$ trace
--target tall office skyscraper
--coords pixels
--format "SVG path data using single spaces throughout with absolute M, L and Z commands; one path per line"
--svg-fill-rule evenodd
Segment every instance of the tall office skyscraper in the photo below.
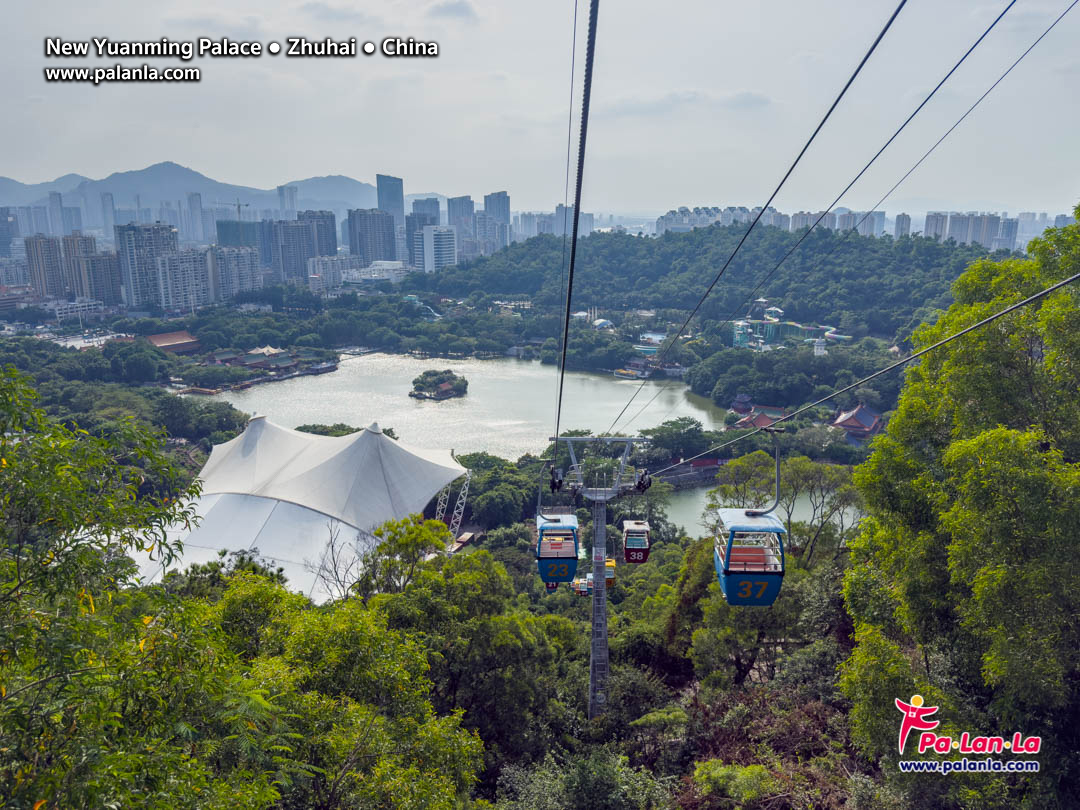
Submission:
M 90 286 L 89 279 L 82 274 L 82 266 L 78 263 L 78 259 L 92 255 L 96 252 L 96 242 L 95 237 L 82 235 L 78 230 L 63 237 L 62 241 L 63 263 L 62 261 L 64 287 L 67 294 L 77 297 L 90 297 Z
M 138 307 L 159 304 L 159 290 L 157 282 L 157 259 L 161 256 L 178 251 L 178 234 L 176 229 L 165 223 L 117 225 L 114 230 L 122 283 L 122 296 L 128 307 Z
M 279 203 L 279 209 L 282 213 L 282 217 L 289 218 L 295 217 L 298 203 L 298 186 L 283 185 L 277 187 Z
M 425 273 L 432 273 L 445 267 L 455 265 L 457 260 L 456 233 L 453 228 L 428 225 L 415 235 L 422 247 L 422 261 L 420 266 Z
M 194 192 L 187 193 L 188 215 L 190 226 L 190 238 L 196 241 L 208 241 L 207 236 L 204 232 L 203 227 L 203 212 L 202 207 L 201 194 Z
M 64 224 L 62 196 L 59 192 L 50 192 L 48 198 L 48 213 L 50 225 L 50 233 L 55 236 L 60 236 L 64 235 Z
M 895 219 L 894 232 L 894 236 L 898 238 L 910 235 L 911 217 L 905 213 L 899 213 Z
M 18 217 L 15 208 L 11 207 L 0 207 L 0 258 L 11 258 L 11 242 L 20 235 L 20 231 Z
M 422 199 L 414 200 L 412 204 L 412 213 L 417 214 L 426 214 L 434 217 L 436 225 L 440 224 L 440 205 L 438 197 L 431 197 Z
M 406 216 L 406 244 L 408 248 L 409 260 L 409 266 L 420 267 L 422 260 L 422 243 L 416 242 L 416 235 L 422 234 L 424 226 L 439 225 L 439 220 L 437 211 L 433 215 L 430 211 L 424 212 L 414 212 Z M 420 249 L 416 248 L 419 243 L 421 245 Z
M 107 238 L 111 238 L 114 233 L 114 228 L 116 224 L 116 212 L 114 200 L 112 193 L 106 192 L 102 192 L 100 195 L 102 214 L 103 230 Z
M 338 249 L 336 218 L 332 211 L 308 211 L 298 212 L 297 217 L 299 221 L 311 223 L 315 229 L 316 237 L 316 248 L 318 256 L 332 256 L 337 255 Z
M 504 191 L 484 195 L 484 210 L 486 214 L 500 224 L 510 225 L 510 201 L 508 193 Z
M 272 223 L 271 264 L 277 281 L 283 283 L 307 284 L 307 259 L 317 255 L 317 230 L 314 222 L 295 220 L 279 220 Z
M 378 208 L 391 214 L 393 218 L 395 242 L 393 258 L 404 261 L 407 257 L 405 237 L 405 212 L 403 188 L 403 183 L 401 178 L 385 175 L 376 175 L 377 187 Z
M 36 295 L 51 297 L 64 297 L 64 287 L 60 238 L 37 234 L 26 238 L 24 242 L 28 261 L 31 285 Z
M 1060 228 L 1075 224 L 1076 220 L 1071 214 L 1060 214 L 1055 216 L 1054 223 L 1054 228 Z
M 474 204 L 470 196 L 451 197 L 447 199 L 448 225 L 456 230 L 459 243 L 466 238 L 475 237 Z
M 50 228 L 47 206 L 22 206 L 15 209 L 20 236 L 27 236 L 37 234 L 49 234 Z
M 922 235 L 943 241 L 946 237 L 948 221 L 948 215 L 944 212 L 927 212 Z
M 403 182 L 401 178 L 386 175 L 376 174 L 377 188 L 378 209 L 390 213 L 394 219 L 394 228 L 405 228 L 405 214 L 403 188 Z
M 394 260 L 396 255 L 396 240 L 393 216 L 387 212 L 379 209 L 352 209 L 348 213 L 350 252 L 363 258 L 365 268 L 375 261 L 386 260 Z

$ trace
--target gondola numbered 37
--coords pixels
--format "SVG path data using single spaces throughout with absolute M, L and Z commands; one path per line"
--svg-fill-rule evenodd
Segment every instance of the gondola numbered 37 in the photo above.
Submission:
M 770 514 L 754 514 L 742 509 L 725 508 L 718 511 L 721 525 L 714 543 L 714 565 L 721 589 L 728 604 L 740 606 L 771 606 L 781 590 L 785 566 L 783 537 L 787 533 L 782 523 Z
M 627 563 L 641 564 L 647 561 L 651 545 L 650 527 L 647 521 L 623 520 L 623 536 L 624 558 Z
M 537 534 L 536 555 L 539 576 L 546 583 L 572 582 L 577 569 L 578 557 L 578 524 L 576 516 L 571 514 L 556 514 L 550 515 L 538 514 L 536 520 Z

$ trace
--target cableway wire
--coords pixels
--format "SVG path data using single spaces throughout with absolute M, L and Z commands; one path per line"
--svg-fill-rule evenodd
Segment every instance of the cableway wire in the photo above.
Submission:
M 907 364 L 920 357 L 990 323 L 1001 317 L 1024 307 L 1068 285 L 1080 280 L 1079 272 L 1051 286 L 1001 310 L 943 339 L 826 396 L 776 420 L 773 425 L 790 420 L 842 394 L 852 390 L 876 378 Z M 756 428 L 731 440 L 652 473 L 655 476 L 681 465 L 730 446 L 744 439 L 762 432 L 765 428 Z
M 567 141 L 564 186 L 564 216 L 569 197 L 570 173 L 572 142 L 573 104 L 574 76 L 576 68 L 576 41 L 578 13 L 578 0 L 574 0 L 571 64 L 571 74 L 568 107 Z M 560 292 L 565 291 L 566 277 L 566 229 L 564 220 L 562 229 L 563 235 L 561 248 L 562 252 L 560 263 Z M 556 411 L 559 409 L 560 385 L 556 387 Z M 556 419 L 556 424 L 554 436 L 558 436 L 558 424 Z
M 584 165 L 595 48 L 599 0 L 590 0 L 590 11 L 588 28 L 578 155 L 569 266 L 567 276 L 565 306 L 559 374 L 554 437 L 557 439 L 559 435 L 571 311 L 571 306 L 576 259 Z
M 564 213 L 569 194 L 572 141 L 574 78 L 576 70 L 576 41 L 578 22 L 578 0 L 574 0 L 569 98 L 568 103 L 568 118 L 564 189 Z M 563 229 L 562 252 L 560 263 L 560 293 L 564 290 L 566 283 L 566 230 L 564 221 Z M 554 437 L 559 435 L 558 415 L 560 407 L 562 381 L 560 369 L 555 395 L 556 420 Z M 538 507 L 543 487 L 543 472 L 546 466 L 541 454 L 541 459 L 537 469 L 541 480 L 538 496 Z M 556 466 L 558 459 L 557 442 L 553 449 L 552 466 Z M 566 306 L 569 307 L 569 299 Z
M 657 362 L 660 363 L 696 314 L 717 284 L 763 215 L 780 191 L 835 109 L 865 65 L 908 0 L 902 0 L 896 8 L 831 105 L 773 191 L 740 239 L 732 252 L 673 338 L 661 352 Z M 615 425 L 625 413 L 643 387 L 644 379 L 605 433 L 610 434 Z
M 799 238 L 755 288 L 747 300 L 752 300 L 753 296 L 761 287 L 800 246 L 823 219 L 837 204 L 843 197 L 862 177 L 876 161 L 926 105 L 994 28 L 1017 1 L 1012 0 L 1009 3 L 929 93 L 871 158 L 834 199 L 825 210 L 820 213 L 815 221 Z M 726 320 L 722 322 L 721 326 L 732 321 L 739 310 L 735 310 Z M 867 212 L 856 228 L 869 216 L 870 212 Z M 632 422 L 644 409 L 644 408 L 630 420 Z M 658 361 L 662 361 L 663 353 Z M 652 399 L 645 407 L 651 404 Z M 671 343 L 666 347 L 670 349 Z
M 857 233 L 858 229 L 874 210 L 878 209 L 899 187 L 946 139 L 981 103 L 1066 15 L 1080 0 L 1073 0 L 1065 9 L 998 78 L 919 159 L 859 220 L 854 227 L 846 232 L 822 258 L 821 262 L 827 260 L 853 233 Z M 730 323 L 747 305 L 775 273 L 793 251 L 789 251 L 772 270 L 759 282 L 739 308 L 733 311 L 720 326 Z M 816 221 L 809 230 L 816 226 Z

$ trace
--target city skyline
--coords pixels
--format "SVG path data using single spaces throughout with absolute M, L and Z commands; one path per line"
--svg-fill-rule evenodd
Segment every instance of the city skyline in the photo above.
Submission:
M 1004 199 L 993 205 L 967 205 L 947 200 L 925 207 L 902 206 L 901 200 L 887 199 L 883 210 L 896 213 L 905 212 L 916 218 L 938 211 L 968 212 L 972 211 L 1025 210 L 1052 213 L 1071 212 L 1080 201 L 1080 180 L 1077 182 L 1077 200 L 1062 208 L 1046 205 L 1022 206 Z M 301 178 L 263 188 L 236 186 L 254 194 L 270 195 L 276 201 L 271 208 L 292 213 L 306 209 L 306 204 L 298 202 L 297 184 L 339 179 L 370 186 L 373 199 L 377 198 L 377 177 L 384 176 L 377 172 L 371 175 L 371 181 L 340 174 Z M 402 182 L 403 206 L 411 211 L 410 205 L 420 199 L 439 198 L 442 212 L 446 213 L 448 200 L 472 199 L 476 211 L 483 211 L 483 202 L 486 198 L 505 193 L 480 191 L 458 194 L 441 189 L 422 191 L 409 191 L 408 178 L 392 178 Z M 213 182 L 233 186 L 229 181 L 207 175 L 193 168 L 165 161 L 142 168 L 123 170 L 101 178 L 94 178 L 73 171 L 39 183 L 25 183 L 17 178 L 0 175 L 0 181 L 12 180 L 25 186 L 45 185 L 75 176 L 94 183 L 104 182 L 113 177 L 151 170 L 161 165 L 178 165 L 181 169 L 194 172 Z M 633 211 L 602 209 L 601 213 L 630 218 L 654 219 L 681 208 L 705 208 L 717 205 L 714 193 L 703 202 L 678 201 L 672 206 L 656 206 Z M 204 205 L 198 192 L 184 192 L 185 199 L 177 200 L 154 196 L 152 188 L 146 188 L 143 209 L 151 202 L 155 211 L 161 204 L 172 205 L 176 202 L 192 211 L 203 211 Z M 115 216 L 115 211 L 134 206 L 139 195 L 135 193 L 125 195 L 102 191 L 100 196 L 109 198 L 114 210 L 101 218 L 109 231 L 108 218 Z M 563 204 L 559 198 L 545 205 L 525 207 L 514 204 L 509 210 L 515 213 L 543 213 Z M 72 216 L 78 217 L 79 213 L 71 213 L 74 206 L 68 204 L 78 196 L 77 184 L 62 192 L 66 222 Z M 56 192 L 45 192 L 31 205 L 43 207 L 50 218 L 56 205 Z M 4 189 L 0 186 L 0 206 L 27 207 L 32 203 L 13 203 L 5 197 Z M 820 206 L 784 206 L 784 211 L 821 210 Z M 298 207 L 280 208 L 283 193 Z M 311 204 L 325 201 L 305 197 Z M 416 183 L 416 188 L 428 188 L 428 184 Z M 752 201 L 744 200 L 740 204 L 750 206 Z M 512 199 L 519 199 L 512 191 L 509 195 Z M 836 209 L 848 207 L 841 202 Z M 105 202 L 102 198 L 100 205 L 104 208 Z
M 373 182 L 377 170 L 404 178 L 406 192 L 479 195 L 507 187 L 522 211 L 546 210 L 564 195 L 571 11 L 503 14 L 493 0 L 401 6 L 372 1 L 362 13 L 334 3 L 245 2 L 225 9 L 197 0 L 179 11 L 123 1 L 96 11 L 64 9 L 62 31 L 55 26 L 61 5 L 48 1 L 6 10 L 0 37 L 0 64 L 15 90 L 6 111 L 16 122 L 0 175 L 39 183 L 75 170 L 96 178 L 169 159 L 243 185 L 269 190 L 294 178 L 344 174 Z M 698 0 L 673 16 L 634 0 L 616 14 L 602 14 L 583 209 L 656 216 L 676 206 L 713 204 L 717 197 L 761 204 L 891 10 L 892 3 L 783 3 L 722 9 Z M 1071 91 L 1080 64 L 1070 47 L 1080 33 L 1080 18 L 1069 16 L 899 191 L 888 207 L 915 213 L 943 209 L 1070 211 L 1080 196 L 1080 157 L 1069 143 L 1080 119 Z M 775 205 L 786 210 L 821 209 L 1006 4 L 997 2 L 974 6 L 906 7 Z M 375 37 L 394 31 L 441 42 L 437 60 L 372 58 L 332 60 L 194 60 L 204 71 L 202 82 L 188 86 L 94 87 L 89 104 L 85 86 L 44 83 L 41 77 L 43 37 L 180 38 L 204 35 L 271 41 L 294 29 L 318 35 Z M 1039 0 L 1013 10 L 842 205 L 867 209 L 1062 9 L 1060 3 Z M 1051 107 L 1053 124 L 1033 133 L 1026 111 Z M 430 149 L 428 121 L 440 120 L 439 147 Z M 143 131 L 141 138 L 117 138 L 117 131 Z M 282 107 L 297 124 L 282 124 Z M 76 113 L 80 126 L 64 125 Z

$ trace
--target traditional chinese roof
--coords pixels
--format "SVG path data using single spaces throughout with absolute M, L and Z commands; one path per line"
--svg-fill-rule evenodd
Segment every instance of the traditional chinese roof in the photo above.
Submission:
M 147 336 L 147 340 L 156 347 L 168 352 L 180 353 L 194 351 L 200 347 L 198 340 L 186 330 L 172 332 Z
M 881 423 L 881 415 L 864 404 L 860 402 L 856 408 L 842 412 L 831 424 L 836 427 L 840 427 L 854 434 L 868 435 L 878 429 Z
M 734 428 L 756 428 L 769 427 L 777 420 L 763 412 L 755 410 L 735 423 Z

